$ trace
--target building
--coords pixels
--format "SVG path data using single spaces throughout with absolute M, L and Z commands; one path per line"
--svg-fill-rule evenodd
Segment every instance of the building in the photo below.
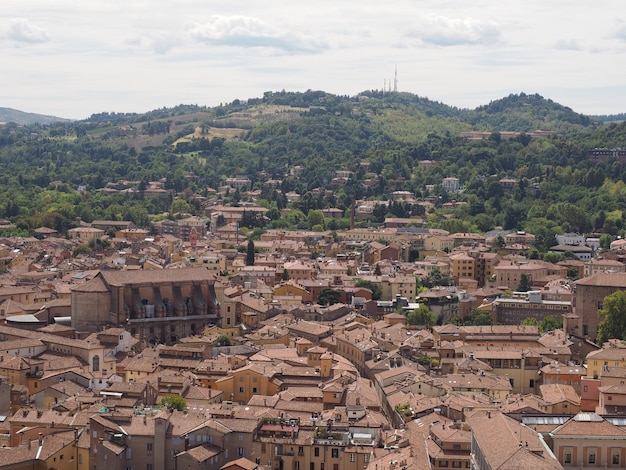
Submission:
M 75 239 L 79 240 L 84 243 L 88 243 L 96 240 L 102 237 L 105 233 L 105 231 L 101 229 L 92 227 L 76 227 L 68 230 L 68 237 L 71 239 Z
M 591 276 L 599 272 L 626 272 L 626 265 L 620 261 L 607 259 L 592 259 L 584 263 L 584 277 Z
M 442 186 L 445 191 L 451 193 L 457 193 L 461 191 L 461 187 L 460 185 L 459 178 L 453 177 L 442 178 Z
M 574 296 L 574 312 L 578 317 L 578 323 L 574 326 L 577 335 L 584 336 L 588 336 L 593 339 L 597 336 L 599 320 L 598 311 L 603 308 L 604 298 L 618 290 L 626 289 L 626 273 L 620 272 L 599 272 L 594 275 L 580 279 L 574 282 L 575 293 Z
M 472 435 L 471 448 L 471 468 L 477 470 L 502 470 L 520 468 L 527 468 L 547 470 L 555 470 L 563 468 L 541 435 L 530 428 L 513 419 L 499 412 L 486 410 L 488 411 L 477 411 L 468 417 Z
M 543 299 L 542 291 L 529 291 L 527 292 L 515 292 L 509 297 L 502 297 L 493 301 L 493 308 L 497 322 L 503 324 L 521 324 L 526 318 L 534 318 L 540 322 L 547 317 L 552 317 L 560 320 L 562 315 L 572 313 L 572 303 L 568 301 L 546 300 Z
M 626 431 L 600 416 L 592 413 L 579 413 L 549 433 L 554 453 L 564 468 L 626 468 Z
M 120 326 L 127 327 L 133 336 L 137 336 L 148 342 L 172 343 L 183 337 L 192 335 L 201 331 L 206 323 L 218 321 L 218 311 L 214 287 L 215 276 L 202 267 L 195 268 L 164 270 L 136 270 L 102 271 L 91 280 L 72 289 L 72 325 L 77 331 L 88 332 L 98 331 L 107 326 Z

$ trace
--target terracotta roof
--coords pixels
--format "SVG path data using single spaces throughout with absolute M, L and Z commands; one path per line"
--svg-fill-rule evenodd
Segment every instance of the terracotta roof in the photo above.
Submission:
M 594 439 L 598 436 L 606 436 L 617 437 L 626 440 L 626 430 L 623 429 L 611 423 L 598 415 L 590 413 L 580 413 L 558 427 L 550 434 L 554 436 L 565 436 L 574 435 L 585 436 L 590 439 Z
M 626 273 L 622 272 L 599 272 L 595 274 L 578 280 L 574 282 L 575 285 L 592 286 L 612 287 L 621 288 L 626 288 Z

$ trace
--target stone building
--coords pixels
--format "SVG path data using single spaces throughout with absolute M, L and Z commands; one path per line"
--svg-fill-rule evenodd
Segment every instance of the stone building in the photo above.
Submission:
M 215 288 L 215 276 L 203 268 L 189 268 L 166 270 L 140 270 L 102 271 L 90 281 L 74 288 L 71 293 L 72 303 L 72 325 L 78 332 L 91 332 L 98 331 L 108 326 L 123 326 L 130 330 L 131 334 L 148 342 L 172 343 L 183 337 L 199 333 L 209 321 L 214 323 L 219 319 Z

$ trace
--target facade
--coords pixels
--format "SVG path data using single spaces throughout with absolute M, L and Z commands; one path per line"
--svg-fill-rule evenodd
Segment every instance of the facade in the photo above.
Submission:
M 442 186 L 445 191 L 451 193 L 457 193 L 461 190 L 459 178 L 453 177 L 442 178 Z
M 496 287 L 503 287 L 512 290 L 517 290 L 521 281 L 522 275 L 526 275 L 531 284 L 536 279 L 544 277 L 549 274 L 549 270 L 546 264 L 535 262 L 528 262 L 506 263 L 502 262 L 494 268 Z
M 101 271 L 94 279 L 72 289 L 72 325 L 77 331 L 90 332 L 98 331 L 107 326 L 127 326 L 132 334 L 148 342 L 172 343 L 183 337 L 200 332 L 206 323 L 218 321 L 218 312 L 214 287 L 215 277 L 204 268 L 190 268 L 186 269 L 133 271 Z
M 610 272 L 600 272 L 596 274 L 579 280 L 574 282 L 575 291 L 574 300 L 574 312 L 578 317 L 578 323 L 575 327 L 578 335 L 584 336 L 588 336 L 593 339 L 596 337 L 598 331 L 599 317 L 598 313 L 603 307 L 604 298 L 618 290 L 626 289 L 626 273 Z
M 496 321 L 502 324 L 519 324 L 528 318 L 535 318 L 540 322 L 547 317 L 553 317 L 560 320 L 562 314 L 568 314 L 572 312 L 572 303 L 568 301 L 544 300 L 542 295 L 542 291 L 517 292 L 510 297 L 503 297 L 496 299 L 493 303 L 493 310 L 495 311 Z
M 584 413 L 575 416 L 548 434 L 553 442 L 553 450 L 555 455 L 564 468 L 626 468 L 626 431 L 596 414 Z
M 605 259 L 592 259 L 584 264 L 584 277 L 591 276 L 599 272 L 626 272 L 626 265 L 620 261 Z
M 71 239 L 77 239 L 85 243 L 88 243 L 95 240 L 101 238 L 105 234 L 104 230 L 92 227 L 79 227 L 68 230 L 68 237 Z
M 240 457 L 252 458 L 252 434 L 257 420 L 222 418 L 213 420 L 203 413 L 171 411 L 162 411 L 155 415 L 145 414 L 135 414 L 131 416 L 120 414 L 95 415 L 90 419 L 91 442 L 89 459 L 91 468 L 113 470 L 126 470 L 130 468 L 153 470 L 174 470 L 178 468 L 192 468 L 218 469 L 227 463 Z

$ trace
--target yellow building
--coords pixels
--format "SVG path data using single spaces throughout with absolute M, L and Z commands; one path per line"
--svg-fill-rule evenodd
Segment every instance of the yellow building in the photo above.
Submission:
M 220 379 L 215 382 L 215 388 L 223 392 L 223 399 L 240 403 L 246 403 L 255 395 L 259 395 L 272 396 L 277 393 L 280 384 L 274 380 L 275 368 L 272 364 L 268 366 L 253 363 L 233 371 L 229 372 L 228 376 Z
M 447 235 L 438 235 L 436 236 L 431 236 L 424 239 L 424 250 L 428 252 L 448 252 L 454 248 L 454 238 Z
M 475 259 L 463 252 L 451 254 L 449 258 L 450 260 L 451 274 L 457 281 L 462 278 L 475 279 Z
M 284 297 L 288 296 L 301 297 L 303 302 L 312 302 L 313 300 L 312 293 L 307 290 L 296 282 L 292 280 L 285 282 L 278 285 L 274 288 L 274 297 Z
M 79 227 L 68 230 L 68 235 L 70 239 L 77 239 L 84 243 L 88 243 L 96 240 L 100 238 L 105 234 L 104 230 L 96 228 L 88 227 Z
M 603 374 L 603 371 L 607 371 L 611 368 L 619 367 L 622 368 L 626 367 L 626 348 L 616 347 L 605 347 L 605 348 L 592 352 L 587 355 L 587 377 L 594 378 L 601 378 Z

